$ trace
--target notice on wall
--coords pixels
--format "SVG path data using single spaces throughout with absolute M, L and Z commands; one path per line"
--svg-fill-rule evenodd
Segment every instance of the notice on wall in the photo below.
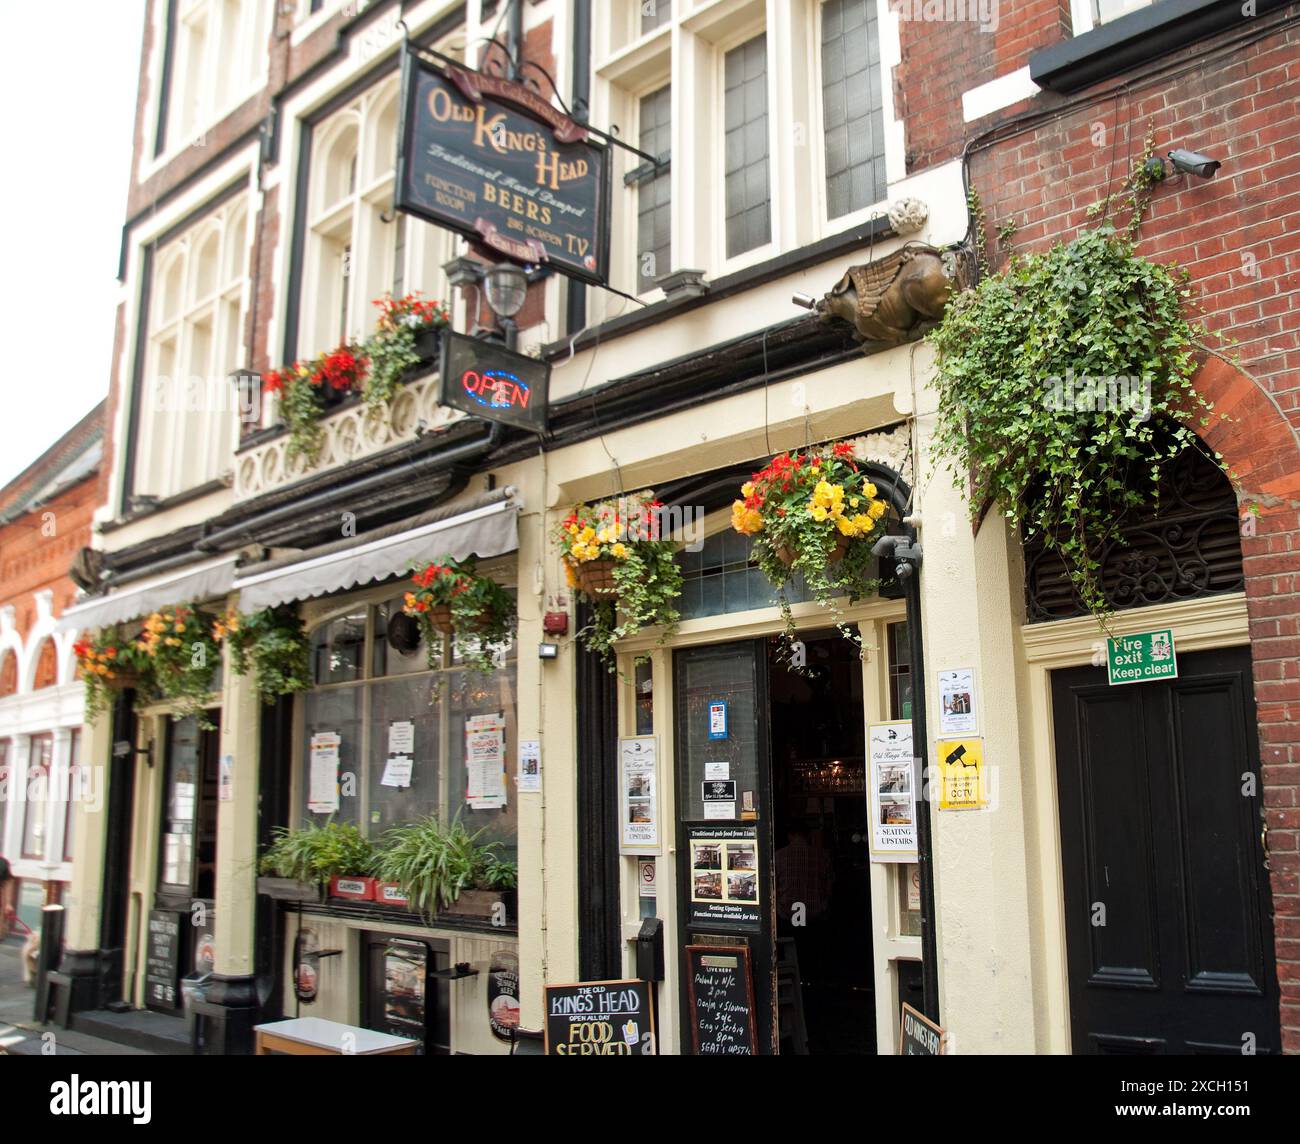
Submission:
M 936 744 L 936 758 L 940 779 L 939 810 L 973 810 L 985 807 L 988 801 L 987 794 L 986 769 L 983 752 L 983 740 L 980 736 L 956 740 L 939 740 Z
M 640 736 L 621 739 L 619 746 L 620 784 L 620 853 L 634 855 L 661 853 L 660 821 L 657 775 L 657 739 L 653 736 Z
M 940 735 L 953 736 L 976 733 L 978 729 L 977 703 L 974 682 L 974 670 L 970 668 L 958 668 L 937 672 L 940 701 Z
M 388 757 L 381 779 L 381 786 L 396 788 L 408 788 L 412 785 L 413 771 L 413 760 L 411 756 L 398 755 Z
M 743 929 L 757 929 L 761 923 L 761 885 L 758 872 L 757 826 L 721 827 L 691 826 L 687 828 L 688 837 L 690 897 L 689 920 L 691 924 L 723 925 Z
M 550 1055 L 653 1055 L 657 1052 L 654 1013 L 653 982 L 628 980 L 545 985 L 545 1054 Z
M 501 713 L 467 717 L 465 725 L 465 757 L 467 776 L 465 802 L 473 809 L 500 809 L 506 805 L 505 765 L 505 720 Z
M 318 732 L 310 737 L 310 754 L 308 808 L 312 814 L 332 814 L 339 810 L 339 772 L 341 736 L 335 732 Z
M 232 755 L 226 754 L 220 758 L 218 792 L 219 802 L 229 802 L 233 800 L 234 759 Z
M 688 983 L 693 1050 L 698 1055 L 754 1055 L 756 1051 L 753 986 L 749 950 L 744 947 L 690 945 L 686 947 Z
M 539 793 L 541 789 L 541 744 L 539 740 L 520 741 L 518 771 L 516 785 L 519 793 Z
M 871 825 L 870 856 L 873 862 L 916 862 L 918 854 L 916 827 L 916 799 L 912 726 L 910 720 L 870 724 L 868 728 L 869 771 L 867 789 Z
M 1178 672 L 1172 628 L 1156 631 L 1127 635 L 1107 640 L 1108 684 L 1118 685 L 1164 679 L 1177 678 Z
M 388 756 L 414 755 L 415 725 L 413 721 L 396 721 L 389 724 L 388 735 Z

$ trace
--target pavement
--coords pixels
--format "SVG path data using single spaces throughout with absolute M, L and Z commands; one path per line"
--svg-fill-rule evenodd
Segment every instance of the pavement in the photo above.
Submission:
M 33 1020 L 35 997 L 34 988 L 25 984 L 22 977 L 21 958 L 23 939 L 17 935 L 0 942 L 0 1055 L 152 1055 L 142 1050 L 93 1036 L 38 1023 Z

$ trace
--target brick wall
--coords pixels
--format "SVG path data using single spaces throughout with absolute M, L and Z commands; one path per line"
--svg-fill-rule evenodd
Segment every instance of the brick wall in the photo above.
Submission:
M 1051 121 L 971 153 L 971 175 L 983 201 L 994 261 L 1004 256 L 994 236 L 1003 222 L 1017 222 L 1016 246 L 1039 250 L 1087 225 L 1087 206 L 1118 191 L 1150 127 L 1158 154 L 1180 147 L 1206 152 L 1224 164 L 1213 180 L 1181 175 L 1158 186 L 1141 233 L 1140 253 L 1187 268 L 1210 329 L 1237 342 L 1240 369 L 1209 357 L 1196 382 L 1222 415 L 1202 436 L 1223 454 L 1239 480 L 1241 502 L 1258 508 L 1253 534 L 1242 538 L 1271 870 L 1284 1046 L 1300 1053 L 1300 149 L 1300 27 L 1292 25 L 1218 59 L 1195 60 L 1196 48 L 1182 54 L 1183 74 L 1089 101 Z

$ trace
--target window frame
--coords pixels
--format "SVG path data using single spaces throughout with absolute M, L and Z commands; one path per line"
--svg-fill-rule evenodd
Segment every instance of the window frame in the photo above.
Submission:
M 372 808 L 370 793 L 376 760 L 369 755 L 375 728 L 373 716 L 373 690 L 378 685 L 409 679 L 425 680 L 431 688 L 437 679 L 449 679 L 466 668 L 452 657 L 452 638 L 443 636 L 442 666 L 428 669 L 423 643 L 414 655 L 420 657 L 421 669 L 384 675 L 373 675 L 378 610 L 385 604 L 400 598 L 409 585 L 404 578 L 351 596 L 312 616 L 306 624 L 308 640 L 338 619 L 364 608 L 366 614 L 365 633 L 361 648 L 361 671 L 356 679 L 314 684 L 310 690 L 295 697 L 293 716 L 293 751 L 290 781 L 290 826 L 298 826 L 304 821 L 323 822 L 333 816 L 311 814 L 307 809 L 309 739 L 306 697 L 317 692 L 361 688 L 358 741 L 366 757 L 357 759 L 357 813 L 355 824 L 372 842 L 395 823 L 375 824 L 370 821 Z M 437 803 L 434 812 L 446 823 L 465 811 L 464 801 L 456 802 L 451 787 L 452 760 L 450 696 L 441 688 L 438 703 Z M 505 742 L 507 776 L 513 784 L 514 774 L 508 761 L 517 748 L 518 728 L 519 643 L 517 630 L 506 657 L 506 666 L 515 670 L 512 698 L 515 710 L 505 713 L 507 726 L 512 729 Z M 510 590 L 516 586 L 517 566 L 514 554 L 483 561 L 478 570 Z M 517 789 L 506 804 L 515 826 L 503 849 L 517 853 L 519 830 L 519 803 Z M 481 825 L 493 826 L 493 820 L 469 823 L 471 831 Z
M 55 768 L 54 732 L 37 732 L 28 735 L 28 751 L 25 770 L 24 810 L 19 835 L 19 852 L 22 859 L 45 863 L 49 861 L 47 854 L 50 840 L 48 832 L 52 774 Z M 31 852 L 28 847 L 29 826 L 33 825 L 32 810 L 33 806 L 39 807 L 44 848 L 40 853 Z M 34 779 L 33 769 L 39 766 L 43 772 L 45 795 L 40 801 L 34 801 L 29 797 Z M 43 763 L 36 763 L 37 743 L 49 744 L 49 758 Z

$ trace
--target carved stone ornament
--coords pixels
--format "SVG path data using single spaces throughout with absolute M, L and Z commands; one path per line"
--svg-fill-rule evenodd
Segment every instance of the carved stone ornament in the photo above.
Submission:
M 928 207 L 923 201 L 913 198 L 904 198 L 890 205 L 887 213 L 890 225 L 895 234 L 902 236 L 913 234 L 920 230 L 928 219 Z
M 78 587 L 87 592 L 96 592 L 100 590 L 103 567 L 103 553 L 88 547 L 82 547 L 75 556 L 69 571 L 69 576 Z
M 854 337 L 866 350 L 901 344 L 921 336 L 941 318 L 954 286 L 962 289 L 970 280 L 968 256 L 964 251 L 942 251 L 924 244 L 910 243 L 899 250 L 874 262 L 850 267 L 838 284 L 815 306 L 824 322 L 843 321 L 854 327 Z

